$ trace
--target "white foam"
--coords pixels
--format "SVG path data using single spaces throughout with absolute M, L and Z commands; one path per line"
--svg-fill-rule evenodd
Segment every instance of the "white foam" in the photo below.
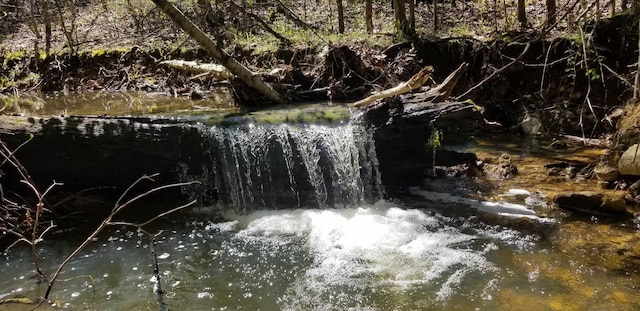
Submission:
M 523 189 L 509 189 L 507 192 L 508 195 L 527 195 L 527 196 L 532 194 L 527 190 Z
M 482 201 L 456 196 L 446 193 L 435 192 L 422 190 L 412 189 L 410 194 L 421 196 L 427 200 L 443 202 L 444 203 L 456 203 L 466 205 L 480 211 L 507 217 L 526 218 L 532 219 L 543 222 L 551 222 L 554 220 L 547 218 L 543 218 L 535 215 L 535 212 L 524 205 L 506 202 L 496 202 Z
M 489 250 L 496 249 L 482 245 L 473 245 L 478 238 L 487 239 L 487 236 L 466 234 L 455 228 L 444 225 L 441 217 L 430 215 L 422 210 L 387 207 L 382 203 L 373 207 L 341 210 L 298 210 L 257 212 L 239 219 L 239 224 L 246 224 L 245 228 L 238 232 L 238 237 L 263 239 L 285 244 L 293 238 L 305 240 L 309 252 L 313 257 L 313 263 L 288 291 L 290 297 L 297 297 L 285 303 L 291 309 L 308 304 L 325 304 L 329 306 L 340 306 L 342 297 L 334 292 L 335 288 L 340 288 L 346 302 L 353 303 L 362 290 L 374 284 L 403 287 L 432 282 L 440 285 L 436 299 L 447 299 L 470 273 L 484 273 L 495 268 L 483 255 Z M 506 233 L 500 238 L 508 238 Z

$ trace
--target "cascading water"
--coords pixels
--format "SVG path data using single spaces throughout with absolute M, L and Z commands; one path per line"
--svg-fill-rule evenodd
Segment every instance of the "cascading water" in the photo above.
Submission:
M 354 206 L 359 203 L 376 201 L 381 195 L 381 185 L 374 145 L 371 133 L 363 126 L 349 123 L 345 125 L 332 126 L 316 125 L 273 125 L 221 127 L 215 126 L 203 129 L 204 135 L 210 138 L 214 164 L 215 185 L 220 201 L 240 212 L 246 212 L 261 208 L 278 209 L 296 207 L 337 207 Z

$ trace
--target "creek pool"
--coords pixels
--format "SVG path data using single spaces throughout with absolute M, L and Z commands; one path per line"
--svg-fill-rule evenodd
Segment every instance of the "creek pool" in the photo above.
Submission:
M 227 215 L 227 221 L 217 223 L 206 221 L 207 208 L 183 213 L 157 228 L 163 228 L 158 237 L 157 252 L 165 300 L 170 310 L 637 310 L 640 306 L 638 295 L 639 278 L 635 272 L 606 270 L 584 257 L 599 255 L 568 251 L 553 241 L 584 238 L 575 230 L 562 230 L 558 223 L 535 223 L 526 230 L 503 225 L 490 225 L 469 213 L 441 212 L 435 207 L 418 208 L 400 203 L 379 202 L 373 205 L 343 209 L 310 209 L 257 211 L 245 216 Z M 153 269 L 148 236 L 127 228 L 112 228 L 93 243 L 67 266 L 53 290 L 52 298 L 69 310 L 159 310 L 153 291 Z M 16 296 L 39 297 L 46 289 L 45 285 L 36 285 L 32 263 L 26 247 L 16 247 L 3 256 L 0 283 L 0 299 Z M 55 266 L 80 240 L 53 236 L 39 251 L 45 270 L 51 272 Z

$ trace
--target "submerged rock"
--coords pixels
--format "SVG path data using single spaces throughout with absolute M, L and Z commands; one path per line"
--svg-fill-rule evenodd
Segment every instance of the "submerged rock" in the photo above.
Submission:
M 624 194 L 607 194 L 590 191 L 583 191 L 579 192 L 575 192 L 556 195 L 554 201 L 560 208 L 596 215 L 601 215 L 610 216 L 615 215 L 620 216 L 628 214 L 627 209 L 627 205 L 624 199 Z
M 622 175 L 627 175 L 640 176 L 640 147 L 637 143 L 629 148 L 623 153 L 618 162 L 618 169 Z
M 496 160 L 490 159 L 486 159 L 482 166 L 482 170 L 486 175 L 496 179 L 508 179 L 514 177 L 518 172 L 517 166 L 513 164 L 511 159 L 508 154 L 503 154 Z M 492 163 L 497 162 L 498 163 Z
M 633 204 L 640 205 L 640 180 L 639 180 L 635 182 L 629 187 L 627 196 L 625 196 L 626 199 Z

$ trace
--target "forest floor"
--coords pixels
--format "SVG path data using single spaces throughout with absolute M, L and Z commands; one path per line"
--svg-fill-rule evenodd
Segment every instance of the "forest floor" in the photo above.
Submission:
M 510 33 L 525 31 L 535 33 L 545 32 L 549 36 L 571 36 L 577 33 L 576 25 L 595 19 L 597 11 L 603 18 L 615 13 L 610 6 L 602 6 L 599 10 L 587 1 L 558 0 L 558 22 L 551 27 L 546 27 L 546 10 L 544 1 L 529 1 L 526 7 L 528 26 L 522 29 L 517 21 L 515 0 L 491 1 L 454 1 L 437 3 L 438 27 L 434 29 L 433 5 L 420 0 L 416 8 L 416 37 L 438 39 L 456 37 L 466 37 L 478 39 L 502 38 Z M 356 1 L 345 1 L 345 34 L 337 34 L 337 11 L 334 0 L 264 0 L 255 2 L 247 7 L 247 12 L 261 17 L 275 30 L 291 41 L 295 48 L 317 48 L 327 44 L 358 44 L 375 48 L 387 48 L 392 42 L 406 40 L 394 30 L 393 11 L 389 1 L 374 1 L 373 8 L 374 34 L 366 34 L 364 22 L 364 4 Z M 77 53 L 105 49 L 129 49 L 135 46 L 147 50 L 195 47 L 195 43 L 190 40 L 160 12 L 151 1 L 143 0 L 117 1 L 97 0 L 76 1 L 75 7 L 63 8 L 64 28 L 73 31 L 73 48 Z M 19 53 L 33 53 L 35 41 L 39 42 L 40 49 L 44 48 L 44 27 L 41 22 L 40 12 L 31 12 L 25 7 L 14 7 L 11 0 L 0 0 L 0 6 L 4 16 L 0 17 L 0 54 Z M 254 53 L 275 52 L 280 46 L 280 42 L 262 29 L 249 15 L 224 16 L 227 24 L 224 35 L 230 41 L 226 46 L 230 53 L 239 47 L 254 49 Z M 69 50 L 57 10 L 52 10 L 53 28 L 52 52 L 57 53 Z M 201 12 L 195 1 L 184 1 L 177 4 L 183 12 L 198 23 Z M 279 1 L 313 29 L 298 27 L 279 9 Z M 32 13 L 36 16 L 38 24 L 34 29 Z

